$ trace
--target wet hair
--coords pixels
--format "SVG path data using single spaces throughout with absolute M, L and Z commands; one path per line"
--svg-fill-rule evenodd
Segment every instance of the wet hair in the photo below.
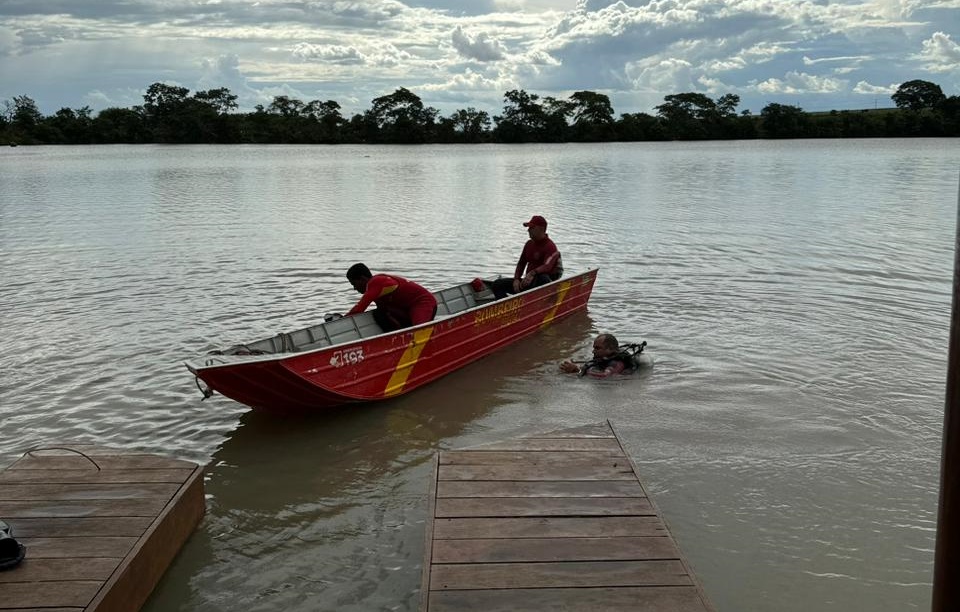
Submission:
M 605 333 L 597 336 L 596 340 L 600 341 L 604 348 L 610 350 L 615 350 L 619 348 L 619 344 L 617 338 L 611 334 Z
M 368 267 L 362 263 L 356 263 L 350 267 L 346 273 L 347 279 L 351 281 L 364 277 L 369 278 L 373 276 Z

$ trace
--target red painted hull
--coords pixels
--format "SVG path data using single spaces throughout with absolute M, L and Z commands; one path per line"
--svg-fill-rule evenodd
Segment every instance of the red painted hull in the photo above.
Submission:
M 484 304 L 455 315 L 418 326 L 351 342 L 304 352 L 237 358 L 233 361 L 220 358 L 186 364 L 211 389 L 255 409 L 267 411 L 312 411 L 349 403 L 379 400 L 407 393 L 490 353 L 536 332 L 547 325 L 586 308 L 596 277 L 597 269 L 504 299 Z

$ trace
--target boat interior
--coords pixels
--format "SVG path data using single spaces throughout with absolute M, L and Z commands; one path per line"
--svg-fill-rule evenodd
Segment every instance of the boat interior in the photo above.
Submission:
M 383 331 L 375 321 L 372 312 L 368 310 L 360 314 L 332 319 L 310 327 L 287 333 L 280 333 L 272 337 L 246 344 L 236 345 L 222 351 L 214 351 L 210 354 L 233 355 L 258 355 L 306 351 L 349 342 L 382 334 Z M 436 320 L 456 315 L 477 306 L 495 300 L 494 294 L 486 284 L 481 291 L 475 291 L 470 282 L 432 293 L 437 298 L 437 309 Z

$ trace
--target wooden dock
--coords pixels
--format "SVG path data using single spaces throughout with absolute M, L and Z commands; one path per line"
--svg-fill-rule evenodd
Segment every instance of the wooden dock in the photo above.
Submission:
M 465 450 L 438 452 L 426 538 L 426 548 L 420 609 L 425 612 L 470 611 L 632 611 L 681 612 L 714 610 L 643 487 L 610 422 L 537 435 Z
M 62 448 L 30 451 L 0 474 L 0 518 L 11 526 L 13 536 L 26 546 L 26 559 L 15 568 L 0 572 L 0 610 L 62 612 L 85 611 L 138 611 L 204 514 L 203 469 L 196 463 L 99 447 L 74 445 Z

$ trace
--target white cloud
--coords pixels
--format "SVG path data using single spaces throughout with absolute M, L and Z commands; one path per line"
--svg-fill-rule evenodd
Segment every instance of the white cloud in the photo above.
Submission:
M 629 63 L 626 68 L 626 77 L 631 84 L 631 88 L 639 91 L 675 93 L 686 92 L 696 89 L 695 84 L 695 79 L 692 75 L 692 64 L 684 59 L 676 58 L 645 60 Z
M 232 84 L 240 83 L 245 81 L 240 69 L 239 57 L 235 54 L 230 54 L 221 56 L 214 58 L 209 58 L 201 60 L 201 66 L 203 71 L 203 75 L 200 79 L 201 83 L 209 86 L 206 88 L 215 88 L 217 83 L 222 83 L 226 82 Z
M 718 79 L 701 76 L 696 81 L 705 88 L 706 92 L 712 94 L 718 94 L 722 95 L 726 93 L 730 93 L 733 88 Z
M 790 51 L 790 46 L 782 42 L 758 42 L 750 47 L 741 51 L 738 55 L 746 62 L 752 64 L 757 64 L 767 62 L 787 53 Z
M 935 73 L 948 72 L 960 72 L 960 45 L 951 40 L 950 35 L 937 31 L 928 39 L 923 41 L 920 57 L 926 64 L 927 69 Z
M 297 58 L 307 61 L 312 61 L 316 60 L 320 61 L 350 64 L 360 64 L 365 61 L 365 57 L 360 51 L 353 47 L 340 45 L 318 45 L 305 42 L 302 42 L 295 45 L 291 51 L 292 55 Z
M 889 95 L 897 91 L 898 87 L 898 84 L 893 84 L 882 86 L 873 85 L 865 81 L 860 81 L 854 86 L 853 91 L 854 93 L 863 94 L 885 94 Z
M 460 55 L 466 58 L 483 62 L 496 61 L 504 58 L 504 46 L 498 41 L 493 39 L 485 32 L 480 32 L 472 38 L 463 32 L 462 28 L 458 25 L 452 33 L 451 37 L 453 46 Z
M 841 91 L 845 88 L 847 81 L 825 77 L 821 77 L 800 72 L 789 72 L 784 79 L 772 78 L 765 80 L 757 85 L 757 91 L 766 94 L 786 94 L 833 93 Z
M 805 55 L 802 58 L 804 65 L 811 66 L 822 63 L 843 62 L 860 62 L 869 58 L 866 56 L 851 56 L 831 57 L 827 57 L 812 59 Z
M 560 66 L 561 62 L 548 53 L 539 50 L 528 53 L 524 56 L 525 60 L 531 64 L 546 66 Z
M 370 50 L 366 55 L 370 64 L 383 67 L 394 67 L 408 62 L 415 58 L 412 54 L 389 43 Z

